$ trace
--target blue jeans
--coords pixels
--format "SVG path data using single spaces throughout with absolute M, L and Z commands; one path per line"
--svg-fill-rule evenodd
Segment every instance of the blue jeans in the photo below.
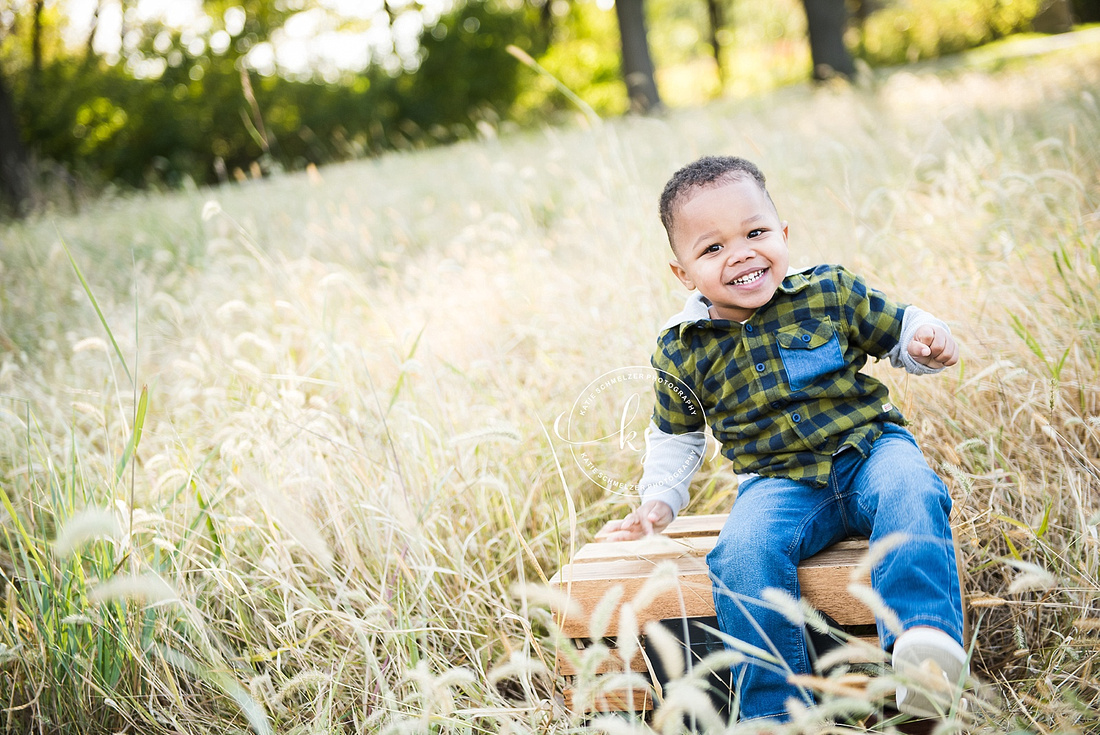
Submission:
M 872 587 L 898 617 L 904 630 L 918 625 L 938 628 L 962 643 L 963 612 L 949 519 L 951 501 L 945 484 L 930 468 L 909 431 L 888 422 L 866 459 L 850 447 L 834 456 L 828 487 L 816 488 L 790 479 L 754 477 L 742 483 L 730 515 L 708 560 L 720 629 L 728 635 L 772 654 L 780 663 L 752 660 L 734 668 L 742 719 L 766 718 L 787 719 L 785 703 L 790 697 L 812 705 L 812 693 L 787 683 L 788 675 L 812 673 L 803 630 L 760 599 L 764 589 L 774 587 L 800 598 L 797 566 L 800 561 L 849 536 L 867 536 L 872 547 L 890 534 L 903 534 L 906 540 L 889 551 L 871 570 Z M 878 619 L 878 633 L 884 649 L 891 649 L 895 635 Z

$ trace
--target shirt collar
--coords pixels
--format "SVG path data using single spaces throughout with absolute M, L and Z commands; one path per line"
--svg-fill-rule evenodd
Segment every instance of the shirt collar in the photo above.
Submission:
M 706 322 L 712 322 L 709 312 L 711 304 L 699 291 L 691 291 L 681 311 L 672 317 L 662 326 L 661 333 L 677 326 L 681 336 L 687 328 Z M 788 268 L 787 274 L 777 289 L 787 294 L 797 293 L 809 285 L 809 279 L 804 275 L 818 266 L 807 266 L 802 268 Z

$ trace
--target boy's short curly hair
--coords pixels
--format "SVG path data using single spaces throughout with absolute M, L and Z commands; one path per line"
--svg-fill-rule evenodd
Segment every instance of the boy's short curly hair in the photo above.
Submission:
M 659 211 L 661 221 L 672 244 L 672 230 L 675 212 L 682 199 L 695 190 L 750 178 L 758 184 L 770 203 L 771 199 L 766 188 L 764 175 L 756 165 L 746 159 L 730 156 L 705 156 L 678 170 L 669 180 L 660 196 Z

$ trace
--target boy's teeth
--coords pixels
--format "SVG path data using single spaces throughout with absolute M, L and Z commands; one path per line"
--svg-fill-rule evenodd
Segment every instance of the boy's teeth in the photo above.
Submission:
M 758 270 L 734 280 L 730 283 L 739 285 L 750 282 L 758 278 L 763 272 L 763 270 Z

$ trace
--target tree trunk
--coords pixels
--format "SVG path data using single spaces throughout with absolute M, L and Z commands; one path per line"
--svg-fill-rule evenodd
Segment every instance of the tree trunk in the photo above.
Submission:
M 626 84 L 632 112 L 645 113 L 660 107 L 661 103 L 654 78 L 654 69 L 649 50 L 644 14 L 644 0 L 616 0 L 615 5 L 622 43 L 622 65 L 623 77 Z
M 539 27 L 546 45 L 549 46 L 553 39 L 554 23 L 554 15 L 552 9 L 552 4 L 553 0 L 544 0 L 539 7 Z
M 0 213 L 20 217 L 26 214 L 29 209 L 31 196 L 31 178 L 29 157 L 23 144 L 13 101 L 6 84 L 1 70 L 0 72 Z
M 36 79 L 42 68 L 42 48 L 41 44 L 42 26 L 42 15 L 44 8 L 44 0 L 36 0 L 33 7 L 32 38 L 32 72 Z
M 83 65 L 86 70 L 95 61 L 94 41 L 97 30 L 102 4 L 101 0 L 97 0 L 90 25 L 85 45 L 85 56 Z
M 1069 0 L 1048 0 L 1032 20 L 1032 29 L 1040 33 L 1057 34 L 1071 31 L 1073 27 L 1073 12 Z
M 1077 22 L 1082 23 L 1096 22 L 1100 20 L 1100 0 L 1073 0 L 1073 10 Z
M 813 65 L 813 77 L 818 80 L 827 79 L 837 75 L 852 77 L 855 72 L 853 60 L 844 43 L 844 36 L 848 19 L 848 14 L 845 0 L 803 0 L 807 18 Z
M 119 0 L 119 10 L 122 18 L 119 29 L 120 53 L 124 59 L 126 56 L 125 38 L 129 29 L 126 20 L 126 16 L 129 4 L 128 0 Z
M 707 0 L 708 15 L 709 23 L 709 40 L 712 47 L 717 69 L 720 86 L 724 86 L 724 71 L 722 61 L 722 54 L 718 36 L 723 24 L 723 15 L 720 0 Z

